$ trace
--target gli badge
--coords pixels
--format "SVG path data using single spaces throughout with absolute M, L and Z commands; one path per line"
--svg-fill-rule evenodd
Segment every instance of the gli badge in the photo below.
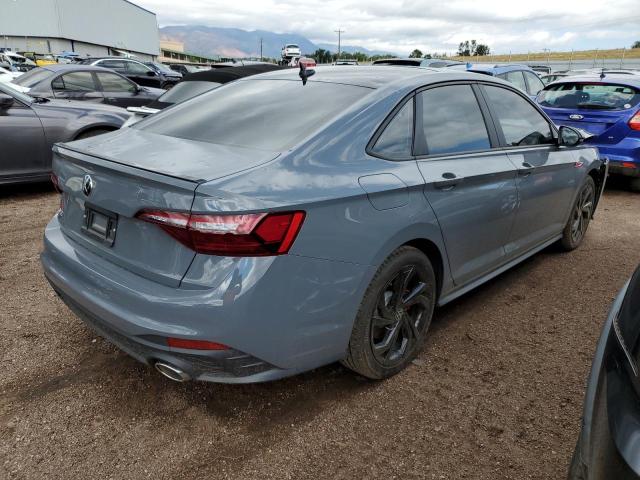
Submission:
M 91 193 L 95 185 L 95 183 L 91 177 L 91 176 L 87 174 L 87 175 L 84 176 L 82 184 L 82 190 L 85 195 L 85 196 L 89 196 Z
M 574 120 L 582 120 L 584 118 L 583 115 L 575 114 L 571 114 L 570 116 L 569 114 L 569 119 Z

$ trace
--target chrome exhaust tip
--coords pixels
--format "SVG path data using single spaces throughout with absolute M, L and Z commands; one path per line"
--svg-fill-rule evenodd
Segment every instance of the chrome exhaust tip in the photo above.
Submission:
M 174 381 L 179 382 L 184 382 L 190 380 L 190 377 L 187 373 L 176 367 L 166 363 L 158 361 L 154 365 L 157 371 L 166 377 Z

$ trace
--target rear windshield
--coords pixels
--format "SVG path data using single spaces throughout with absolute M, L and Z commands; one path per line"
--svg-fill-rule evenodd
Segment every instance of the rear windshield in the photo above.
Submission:
M 217 82 L 199 81 L 182 81 L 152 102 L 148 106 L 152 108 L 165 108 L 170 105 L 176 104 L 194 97 L 212 89 L 216 88 L 222 84 Z
M 309 81 L 304 87 L 300 80 L 240 80 L 223 86 L 180 104 L 139 127 L 143 130 L 169 136 L 212 143 L 241 146 L 272 151 L 282 151 L 290 148 L 369 93 L 371 89 L 356 86 Z
M 399 60 L 389 59 L 387 60 L 382 60 L 374 61 L 372 65 L 390 65 L 411 66 L 421 66 L 421 60 L 411 60 L 401 59 Z
M 15 84 L 29 88 L 31 88 L 52 75 L 52 73 L 48 70 L 40 68 L 35 68 L 30 71 L 25 73 L 13 80 Z
M 618 110 L 632 108 L 640 102 L 640 96 L 639 91 L 629 86 L 611 84 L 578 82 L 580 83 L 563 83 L 549 86 L 539 93 L 538 101 L 542 106 L 571 109 L 585 109 Z

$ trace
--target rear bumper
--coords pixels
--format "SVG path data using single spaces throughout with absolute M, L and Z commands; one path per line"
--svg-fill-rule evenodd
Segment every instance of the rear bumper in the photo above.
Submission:
M 609 158 L 610 162 L 610 168 L 609 173 L 617 175 L 622 175 L 636 177 L 640 177 L 640 138 L 627 137 L 618 143 L 613 145 L 609 144 L 600 144 L 594 141 L 593 145 L 597 147 L 602 156 Z M 630 168 L 629 164 L 635 165 Z
M 138 360 L 148 364 L 161 360 L 178 366 L 194 379 L 230 383 L 243 383 L 271 380 L 291 375 L 339 360 L 344 357 L 353 322 L 364 290 L 374 272 L 374 267 L 294 256 L 233 259 L 237 262 L 231 274 L 214 289 L 173 288 L 153 282 L 109 262 L 79 245 L 62 233 L 56 216 L 46 228 L 41 259 L 46 278 L 67 305 L 94 330 Z M 229 346 L 232 350 L 206 352 L 167 347 L 165 337 L 215 341 Z

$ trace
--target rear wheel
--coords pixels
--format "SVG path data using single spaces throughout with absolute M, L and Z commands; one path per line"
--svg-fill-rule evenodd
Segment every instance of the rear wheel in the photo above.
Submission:
M 366 291 L 355 321 L 349 344 L 348 357 L 342 362 L 350 369 L 370 379 L 381 379 L 389 377 L 404 369 L 416 356 L 422 348 L 433 315 L 436 293 L 436 279 L 431 263 L 423 253 L 412 247 L 401 247 L 391 254 L 380 267 Z
M 567 252 L 575 249 L 582 243 L 590 222 L 592 216 L 595 203 L 595 184 L 593 179 L 588 175 L 580 190 L 574 204 L 568 221 L 563 231 L 563 235 L 560 244 Z
M 75 140 L 78 140 L 92 137 L 107 133 L 113 130 L 103 129 L 93 129 L 83 132 L 76 137 Z

